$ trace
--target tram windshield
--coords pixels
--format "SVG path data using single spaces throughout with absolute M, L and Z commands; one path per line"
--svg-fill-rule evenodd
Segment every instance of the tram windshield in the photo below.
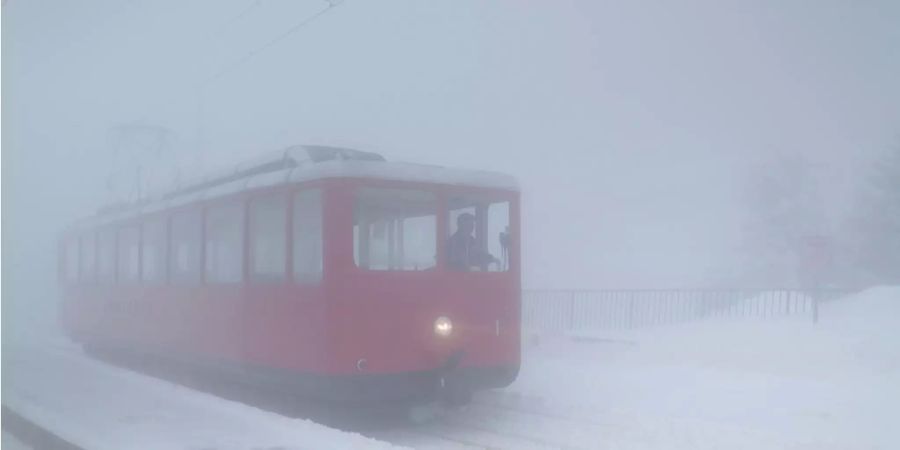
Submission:
M 437 220 L 438 206 L 436 196 L 428 191 L 404 189 L 363 188 L 357 192 L 354 210 L 354 259 L 358 267 L 371 270 L 416 271 L 434 268 L 437 262 Z
M 464 271 L 505 271 L 509 270 L 510 216 L 509 202 L 476 195 L 467 195 L 448 198 L 447 228 L 448 232 L 446 253 L 447 265 L 451 270 Z
M 419 271 L 435 268 L 438 264 L 438 258 L 443 257 L 445 268 L 455 271 L 483 271 L 500 272 L 509 270 L 509 244 L 510 206 L 509 201 L 479 194 L 455 195 L 446 198 L 446 211 L 440 212 L 436 194 L 424 190 L 385 188 L 362 188 L 356 192 L 354 208 L 354 261 L 358 267 L 369 270 L 402 271 Z M 447 220 L 444 255 L 438 256 L 438 217 Z

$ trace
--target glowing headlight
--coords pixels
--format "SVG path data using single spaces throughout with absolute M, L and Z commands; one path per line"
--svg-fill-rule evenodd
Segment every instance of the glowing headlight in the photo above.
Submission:
M 447 317 L 441 316 L 436 319 L 434 325 L 434 330 L 435 334 L 443 337 L 447 337 L 452 333 L 453 327 L 451 320 Z

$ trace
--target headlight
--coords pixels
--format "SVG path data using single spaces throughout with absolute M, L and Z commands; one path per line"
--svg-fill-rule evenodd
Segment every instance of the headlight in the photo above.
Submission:
M 451 320 L 447 317 L 441 316 L 436 319 L 434 323 L 434 331 L 438 336 L 447 337 L 452 333 L 453 327 Z

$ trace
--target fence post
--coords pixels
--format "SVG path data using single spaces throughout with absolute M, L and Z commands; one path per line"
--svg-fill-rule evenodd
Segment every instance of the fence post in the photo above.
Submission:
M 568 327 L 568 331 L 574 331 L 575 315 L 575 300 L 576 292 L 571 290 L 570 301 L 570 311 Z
M 812 315 L 813 325 L 817 324 L 819 312 L 818 309 L 819 298 L 818 293 L 814 291 L 811 296 L 812 308 Z
M 635 294 L 636 293 L 632 292 L 630 298 L 629 304 L 628 319 L 628 324 L 627 329 L 634 329 L 634 312 Z

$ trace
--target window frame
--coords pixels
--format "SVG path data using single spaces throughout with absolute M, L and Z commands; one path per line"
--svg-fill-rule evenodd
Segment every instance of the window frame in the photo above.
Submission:
M 170 218 L 173 214 L 161 213 L 155 213 L 142 216 L 140 220 L 140 283 L 144 285 L 156 286 L 169 284 L 169 267 L 170 259 L 169 255 L 170 247 Z M 147 229 L 149 224 L 154 224 L 161 225 L 162 231 L 161 247 L 162 254 L 161 263 L 162 267 L 158 270 L 156 279 L 151 281 L 146 278 L 146 257 Z
M 326 270 L 327 237 L 326 226 L 327 219 L 326 208 L 328 190 L 323 184 L 316 183 L 301 185 L 289 190 L 288 201 L 288 243 L 289 247 L 286 279 L 295 286 L 308 286 L 321 284 L 325 278 Z M 297 225 L 297 200 L 300 195 L 311 192 L 317 192 L 318 208 L 318 251 L 319 255 L 317 272 L 298 272 L 297 256 L 298 246 L 296 229 Z
M 492 207 L 501 205 L 505 205 L 506 211 L 506 227 L 510 228 L 509 233 L 512 234 L 514 196 L 506 196 L 490 191 L 474 191 L 458 191 L 445 193 L 444 210 L 445 234 L 442 238 L 445 244 L 443 259 L 445 264 L 444 269 L 449 272 L 470 272 L 503 273 L 511 270 L 513 257 L 511 252 L 507 252 L 505 261 L 501 250 L 500 254 L 491 253 L 492 248 L 491 233 L 492 224 L 490 219 Z M 446 247 L 446 243 L 454 233 L 456 229 L 456 219 L 453 213 L 457 211 L 474 209 L 473 213 L 476 218 L 483 217 L 484 221 L 476 222 L 474 233 L 476 243 L 481 250 L 499 260 L 499 263 L 486 265 L 487 270 L 461 270 L 451 267 L 448 260 L 449 253 Z M 462 197 L 468 200 L 476 200 L 473 205 L 452 208 L 449 200 Z
M 118 224 L 113 223 L 104 225 L 95 230 L 97 242 L 96 243 L 96 264 L 95 275 L 96 283 L 106 285 L 118 285 Z M 101 273 L 101 262 L 103 258 L 104 245 L 108 240 L 111 245 L 111 249 L 110 253 L 111 259 L 109 263 L 110 269 L 108 274 Z
M 339 239 L 351 239 L 342 258 L 347 261 L 345 270 L 369 276 L 412 277 L 430 276 L 429 273 L 450 274 L 454 276 L 501 277 L 512 276 L 520 270 L 520 259 L 519 238 L 515 236 L 519 231 L 519 216 L 521 193 L 515 190 L 472 186 L 462 186 L 392 180 L 365 179 L 348 183 L 343 190 L 341 208 L 348 208 L 345 228 Z M 427 191 L 436 196 L 438 208 L 437 217 L 437 264 L 429 270 L 370 270 L 357 266 L 354 255 L 354 228 L 353 209 L 355 205 L 355 193 L 361 188 L 371 188 Z M 450 199 L 459 196 L 477 197 L 488 204 L 499 203 L 507 203 L 511 238 L 509 247 L 508 264 L 504 270 L 470 271 L 453 270 L 447 262 L 447 240 L 456 226 L 450 226 Z M 501 255 L 493 255 L 501 259 Z
M 63 240 L 63 279 L 66 284 L 72 285 L 81 283 L 81 239 L 80 235 L 76 234 L 66 236 Z M 74 249 L 74 260 L 71 260 Z M 74 271 L 72 265 L 74 261 Z
M 349 192 L 351 254 L 350 258 L 355 270 L 374 273 L 426 273 L 439 269 L 441 265 L 441 246 L 440 239 L 443 202 L 440 190 L 431 185 L 423 185 L 407 183 L 380 183 L 366 182 L 352 186 Z M 367 253 L 371 252 L 372 248 L 368 234 L 363 240 L 363 230 L 359 225 L 359 238 L 357 234 L 356 213 L 361 193 L 366 190 L 381 191 L 404 191 L 425 194 L 430 197 L 426 201 L 434 207 L 427 215 L 403 218 L 402 220 L 426 217 L 434 219 L 434 254 L 436 259 L 432 265 L 419 269 L 406 269 L 405 261 L 400 260 L 399 268 L 392 268 L 391 256 L 392 252 L 391 245 L 404 249 L 404 242 L 403 227 L 392 226 L 396 221 L 389 222 L 384 231 L 388 236 L 385 243 L 387 250 L 387 268 L 374 268 L 361 265 L 362 255 L 357 256 L 357 247 L 362 248 L 365 242 L 369 247 Z M 371 253 L 366 257 L 371 264 Z M 372 229 L 368 229 L 369 234 Z
M 142 222 L 138 219 L 120 223 L 115 227 L 116 245 L 116 263 L 115 267 L 117 284 L 126 285 L 135 285 L 140 284 L 142 272 L 142 254 L 141 229 Z M 122 257 L 125 250 L 122 243 L 123 237 L 133 237 L 136 251 L 135 272 L 133 277 L 128 277 L 128 267 L 121 265 L 126 263 Z M 125 236 L 125 233 L 133 233 L 133 236 Z
M 168 285 L 181 287 L 192 286 L 197 286 L 205 284 L 205 209 L 199 202 L 183 207 L 174 209 L 168 212 L 165 217 L 166 227 L 166 246 L 167 250 L 165 278 Z M 175 256 L 176 221 L 183 217 L 196 218 L 196 244 L 196 266 L 191 271 L 183 273 L 175 273 L 179 265 L 173 264 Z
M 79 283 L 86 284 L 92 284 L 97 282 L 97 251 L 98 243 L 97 232 L 94 228 L 90 230 L 78 234 L 79 246 Z M 90 274 L 87 274 L 85 268 L 85 261 L 89 260 L 92 259 L 91 263 L 91 269 Z M 84 249 L 93 247 L 92 248 L 91 258 L 86 259 Z M 89 236 L 92 240 L 92 246 L 84 245 Z
M 247 238 L 248 200 L 247 196 L 241 195 L 236 196 L 230 195 L 215 199 L 202 206 L 201 235 L 201 250 L 200 267 L 202 284 L 206 286 L 227 286 L 242 285 L 248 281 L 247 251 Z M 238 280 L 211 280 L 209 260 L 210 226 L 209 219 L 210 211 L 220 208 L 226 209 L 234 206 L 241 216 L 238 222 L 239 229 L 237 235 L 237 246 L 240 257 L 240 266 L 237 271 Z
M 249 284 L 266 285 L 276 285 L 285 284 L 293 279 L 293 266 L 292 262 L 293 250 L 292 230 L 293 196 L 296 191 L 281 189 L 270 189 L 255 193 L 246 200 L 244 216 L 245 225 L 243 230 L 245 235 L 244 256 L 243 260 L 244 266 L 244 282 Z M 254 217 L 254 207 L 262 202 L 280 199 L 283 217 L 283 261 L 281 273 L 269 278 L 255 270 L 256 259 L 254 255 L 255 250 Z

